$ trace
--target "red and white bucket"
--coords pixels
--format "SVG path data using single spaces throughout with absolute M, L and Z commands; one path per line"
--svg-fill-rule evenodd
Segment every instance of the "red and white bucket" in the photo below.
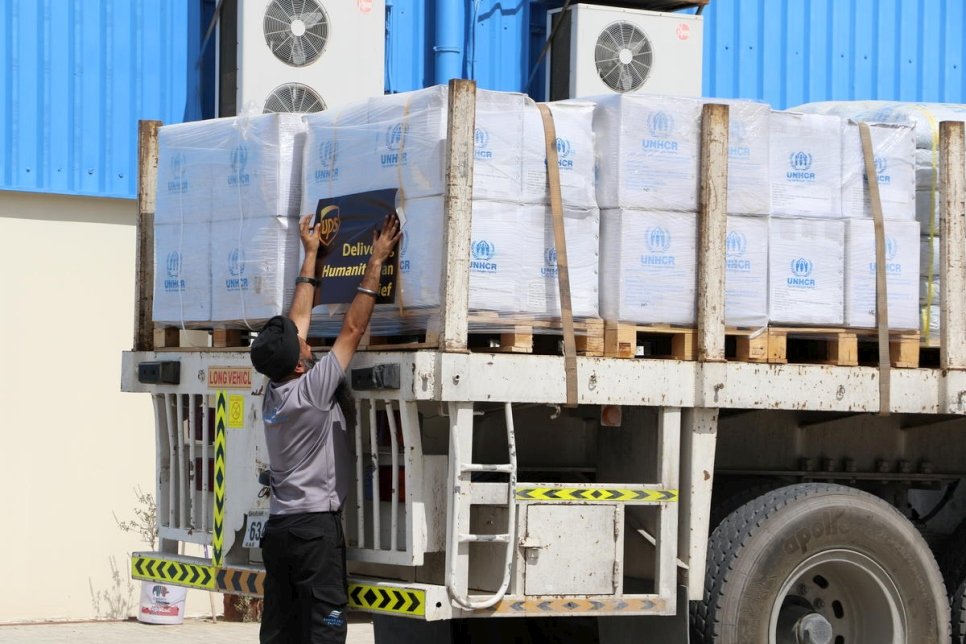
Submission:
M 141 597 L 137 618 L 141 623 L 170 625 L 183 623 L 184 617 L 187 588 L 183 587 L 153 582 L 143 581 L 141 589 Z

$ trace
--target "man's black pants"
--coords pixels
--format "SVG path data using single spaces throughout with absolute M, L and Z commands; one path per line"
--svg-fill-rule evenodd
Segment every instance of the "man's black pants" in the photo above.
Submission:
M 261 543 L 266 571 L 263 614 L 260 632 L 260 644 L 345 644 L 347 633 L 346 613 L 347 589 L 344 536 L 339 512 L 272 515 L 266 525 Z

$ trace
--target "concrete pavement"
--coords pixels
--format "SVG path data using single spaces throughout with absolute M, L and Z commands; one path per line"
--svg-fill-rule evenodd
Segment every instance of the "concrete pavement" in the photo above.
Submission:
M 180 644 L 184 643 L 225 644 L 257 643 L 259 624 L 222 622 L 214 623 L 209 619 L 186 619 L 182 625 L 147 625 L 132 621 L 122 622 L 53 623 L 20 625 L 0 625 L 0 642 L 7 644 L 122 644 Z M 350 617 L 347 644 L 373 644 L 373 629 L 367 615 Z

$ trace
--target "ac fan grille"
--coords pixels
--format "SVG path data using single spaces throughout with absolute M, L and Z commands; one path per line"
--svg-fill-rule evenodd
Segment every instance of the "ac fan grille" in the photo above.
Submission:
M 623 93 L 634 91 L 642 87 L 647 80 L 653 63 L 653 51 L 650 40 L 642 30 L 633 24 L 625 22 L 618 22 L 610 25 L 602 31 L 598 38 L 595 49 L 595 60 L 598 73 L 601 79 L 607 86 L 615 91 Z
M 266 9 L 263 24 L 263 31 L 267 46 L 278 59 L 290 65 L 297 67 L 308 65 L 318 59 L 325 49 L 329 34 L 329 19 L 323 8 L 314 0 L 273 0 Z
M 288 83 L 275 88 L 267 99 L 264 108 L 264 113 L 292 112 L 299 113 L 309 113 L 323 111 L 327 108 L 324 100 L 313 90 L 307 86 L 297 83 Z

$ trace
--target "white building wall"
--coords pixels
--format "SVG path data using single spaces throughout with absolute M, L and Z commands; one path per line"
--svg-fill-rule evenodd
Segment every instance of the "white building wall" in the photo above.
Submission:
M 104 592 L 134 614 L 141 582 L 130 581 L 130 552 L 149 549 L 136 535 L 122 532 L 114 519 L 133 519 L 137 488 L 154 494 L 155 444 L 150 396 L 120 392 L 121 352 L 133 346 L 136 205 L 134 201 L 0 192 L 0 478 L 3 482 L 0 505 L 0 622 L 101 618 L 110 616 Z M 210 610 L 207 592 L 189 591 L 188 614 L 203 614 Z M 119 584 L 111 577 L 112 558 L 120 572 Z M 102 597 L 100 610 L 95 610 L 92 594 Z

